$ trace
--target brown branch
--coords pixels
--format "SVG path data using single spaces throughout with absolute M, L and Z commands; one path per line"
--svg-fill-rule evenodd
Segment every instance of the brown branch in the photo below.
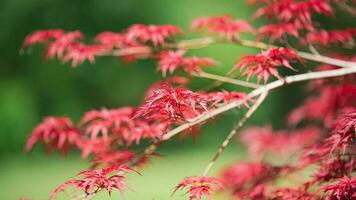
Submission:
M 240 119 L 240 120 L 231 131 L 220 146 L 219 145 L 218 151 L 217 151 L 212 159 L 205 169 L 203 175 L 203 176 L 207 176 L 208 173 L 213 166 L 219 158 L 224 151 L 226 147 L 227 147 L 231 140 L 237 133 L 238 129 L 240 129 L 244 124 L 252 115 L 262 103 L 266 97 L 268 93 L 267 91 L 263 93 L 262 93 L 254 104 L 255 105 L 251 106 L 242 119 Z

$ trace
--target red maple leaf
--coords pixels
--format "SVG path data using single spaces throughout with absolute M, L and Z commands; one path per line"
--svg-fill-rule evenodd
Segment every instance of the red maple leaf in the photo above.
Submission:
M 49 29 L 47 30 L 39 30 L 32 33 L 28 35 L 25 39 L 23 43 L 23 47 L 27 47 L 33 45 L 37 43 L 43 43 L 51 39 L 57 39 L 63 36 L 64 32 L 63 30 L 59 29 Z
M 257 75 L 258 83 L 263 78 L 266 84 L 271 74 L 277 78 L 281 79 L 280 78 L 277 68 L 281 66 L 294 70 L 294 68 L 289 64 L 290 60 L 295 59 L 300 59 L 298 55 L 291 49 L 285 48 L 271 48 L 271 49 L 264 51 L 257 55 L 249 55 L 241 57 L 241 61 L 235 65 L 229 73 L 230 73 L 240 68 L 242 72 L 242 76 L 247 75 L 247 79 L 250 79 L 252 76 Z
M 48 117 L 43 120 L 43 122 L 36 127 L 32 132 L 27 142 L 26 147 L 26 151 L 30 151 L 37 142 L 41 142 L 45 144 L 48 151 L 51 152 L 56 149 L 60 150 L 62 153 L 66 153 L 70 147 L 74 147 L 79 148 L 83 142 L 83 138 L 79 130 L 75 127 L 70 119 L 65 117 Z
M 189 194 L 189 200 L 201 200 L 204 196 L 208 198 L 210 198 L 213 192 L 217 191 L 222 189 L 223 187 L 222 183 L 217 179 L 216 178 L 201 176 L 203 177 L 192 176 L 186 178 L 176 186 L 175 191 L 178 190 L 186 189 Z
M 160 53 L 157 57 L 159 61 L 157 69 L 162 71 L 162 74 L 164 78 L 168 72 L 172 74 L 175 70 L 180 69 L 181 69 L 191 74 L 200 70 L 201 70 L 202 67 L 207 66 L 211 66 L 215 64 L 217 62 L 210 58 L 204 57 L 184 57 L 185 51 L 183 50 L 180 50 L 176 51 L 165 51 Z
M 294 38 L 298 38 L 299 36 L 299 27 L 292 23 L 282 23 L 280 24 L 271 24 L 265 25 L 259 28 L 257 32 L 258 32 L 258 39 L 261 40 L 265 39 L 266 38 L 270 38 L 271 43 L 272 42 L 275 40 L 282 39 L 284 35 L 290 35 L 296 37 Z
M 144 118 L 165 120 L 177 122 L 182 121 L 186 121 L 195 117 L 196 117 L 206 111 L 207 111 L 207 99 L 202 95 L 193 92 L 185 88 L 181 87 L 175 88 L 163 82 L 159 87 L 154 88 L 148 95 L 145 100 L 145 103 L 141 106 L 136 114 L 136 117 L 140 116 Z
M 335 30 L 329 31 L 323 30 L 316 32 L 311 32 L 306 35 L 306 41 L 311 44 L 318 44 L 323 46 L 327 46 L 333 44 L 352 44 L 354 41 L 355 36 L 356 38 L 356 28 L 349 28 L 351 29 L 343 30 Z
M 88 195 L 93 195 L 103 190 L 106 190 L 110 196 L 113 189 L 118 190 L 122 195 L 127 187 L 128 187 L 126 179 L 124 175 L 129 172 L 134 170 L 126 165 L 117 165 L 110 167 L 104 168 L 91 170 L 87 170 L 83 171 L 76 175 L 73 179 L 68 181 L 61 185 L 51 192 L 50 199 L 52 199 L 58 195 L 58 193 L 62 192 L 69 187 L 73 186 L 76 190 L 77 189 L 84 191 Z
M 152 42 L 153 46 L 163 45 L 166 39 L 170 38 L 180 33 L 182 33 L 182 31 L 179 27 L 172 25 L 150 25 L 136 24 L 128 28 L 127 37 L 129 41 L 136 41 L 144 43 L 148 42 Z
M 338 182 L 324 186 L 324 191 L 327 192 L 326 200 L 343 199 L 355 199 L 356 197 L 356 178 L 351 178 L 345 177 L 340 179 L 339 178 Z
M 250 24 L 243 20 L 236 20 L 231 17 L 232 16 L 226 15 L 221 16 L 201 17 L 200 17 L 194 20 L 191 24 L 191 29 L 196 30 L 207 29 L 209 33 L 213 33 L 218 34 L 222 37 L 225 38 L 230 41 L 239 39 L 239 34 L 242 32 L 254 32 L 254 30 Z

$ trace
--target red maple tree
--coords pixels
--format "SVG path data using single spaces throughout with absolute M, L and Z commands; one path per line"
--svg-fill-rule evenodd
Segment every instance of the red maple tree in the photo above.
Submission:
M 313 200 L 323 199 L 338 200 L 356 199 L 356 181 L 353 176 L 356 170 L 355 150 L 356 124 L 356 69 L 355 54 L 341 55 L 341 51 L 332 52 L 334 46 L 351 48 L 355 47 L 356 27 L 346 27 L 342 30 L 327 30 L 316 21 L 315 15 L 335 18 L 340 9 L 347 7 L 348 13 L 356 5 L 354 0 L 251 0 L 248 2 L 259 6 L 252 18 L 265 18 L 265 24 L 260 27 L 256 27 L 244 20 L 236 19 L 229 15 L 200 17 L 192 21 L 190 29 L 206 36 L 200 38 L 185 40 L 177 40 L 176 36 L 184 33 L 182 28 L 172 25 L 150 25 L 136 24 L 119 33 L 111 32 L 101 32 L 88 44 L 84 43 L 84 35 L 79 31 L 67 31 L 59 29 L 35 31 L 27 36 L 23 44 L 24 50 L 38 44 L 44 44 L 46 48 L 45 53 L 46 58 L 57 58 L 64 62 L 72 62 L 72 66 L 77 66 L 86 61 L 92 63 L 101 56 L 115 56 L 127 61 L 134 61 L 138 59 L 157 59 L 157 70 L 161 71 L 164 80 L 149 87 L 142 105 L 135 107 L 114 108 L 88 111 L 77 125 L 65 117 L 47 117 L 33 131 L 28 140 L 26 150 L 31 150 L 36 143 L 42 143 L 49 152 L 56 150 L 66 154 L 71 148 L 81 151 L 83 159 L 90 159 L 91 169 L 83 171 L 53 191 L 51 198 L 70 187 L 84 192 L 87 198 L 103 190 L 110 192 L 115 189 L 123 193 L 127 187 L 125 174 L 136 170 L 154 156 L 159 145 L 179 134 L 186 136 L 190 132 L 194 136 L 199 127 L 209 120 L 236 107 L 244 116 L 239 120 L 223 142 L 201 176 L 188 176 L 175 189 L 188 191 L 190 200 L 200 200 L 206 197 L 210 199 L 214 192 L 227 191 L 233 199 L 270 200 L 290 200 L 294 199 Z M 242 132 L 239 140 L 247 149 L 247 157 L 249 161 L 235 162 L 215 178 L 209 176 L 209 172 L 232 139 L 263 102 L 269 92 L 286 85 L 302 81 L 309 81 L 308 90 L 310 94 L 301 106 L 293 110 L 287 117 L 288 129 L 275 131 L 269 126 L 249 128 Z M 242 56 L 235 66 L 223 76 L 206 72 L 204 67 L 217 65 L 217 61 L 207 57 L 187 56 L 191 48 L 201 48 L 214 43 L 226 43 L 260 49 L 260 54 Z M 189 79 L 170 74 L 188 73 L 189 78 L 203 78 L 215 81 L 208 90 L 193 91 L 188 88 Z M 222 82 L 245 87 L 244 91 L 215 90 Z M 142 152 L 135 151 L 132 144 L 140 144 L 144 140 L 151 144 Z M 311 172 L 312 176 L 299 179 L 292 178 L 305 171 Z M 294 181 L 293 186 L 277 184 L 280 179 Z M 255 36 L 256 40 L 244 40 L 241 33 L 246 33 Z M 283 158 L 279 164 L 271 162 L 271 157 Z M 286 77 L 283 68 L 292 69 Z M 238 79 L 247 75 L 247 81 Z M 298 42 L 289 43 L 289 38 Z

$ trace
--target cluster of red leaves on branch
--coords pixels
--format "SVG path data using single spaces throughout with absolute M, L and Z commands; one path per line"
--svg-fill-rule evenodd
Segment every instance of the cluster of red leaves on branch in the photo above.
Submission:
M 334 17 L 334 5 L 347 5 L 347 0 L 338 0 L 334 1 L 330 0 L 307 0 L 303 1 L 291 0 L 282 0 L 278 1 L 270 0 L 252 0 L 249 2 L 253 4 L 258 3 L 262 3 L 266 4 L 255 12 L 254 17 L 257 18 L 263 16 L 268 20 L 272 22 L 259 28 L 258 31 L 259 39 L 269 38 L 272 41 L 285 38 L 288 35 L 300 39 L 301 44 L 318 44 L 325 47 L 331 44 L 341 44 L 345 46 L 354 45 L 355 32 L 355 28 L 349 28 L 345 30 L 324 30 L 317 27 L 312 18 L 313 14 L 320 14 L 329 17 Z M 356 11 L 351 13 L 355 15 Z M 304 40 L 300 38 L 305 38 Z
M 202 58 L 194 56 L 192 57 L 183 57 L 186 51 L 182 50 L 177 50 L 179 51 L 167 51 L 161 52 L 158 56 L 158 65 L 157 69 L 161 71 L 164 78 L 168 72 L 172 74 L 175 70 L 180 69 L 187 72 L 191 74 L 200 70 L 202 67 L 207 66 L 212 66 L 216 64 L 216 61 L 210 58 L 204 57 Z
M 31 150 L 37 141 L 41 141 L 46 144 L 46 147 L 49 152 L 51 152 L 56 149 L 60 149 L 62 153 L 66 153 L 70 147 L 79 147 L 82 145 L 82 141 L 79 129 L 75 127 L 70 119 L 65 117 L 46 117 L 43 122 L 34 129 L 31 135 L 28 139 L 26 146 L 27 151 Z
M 84 158 L 90 154 L 108 153 L 112 145 L 128 147 L 134 143 L 139 144 L 141 140 L 147 139 L 155 141 L 160 139 L 169 129 L 174 124 L 179 124 L 184 123 L 222 104 L 226 104 L 235 101 L 240 101 L 248 107 L 248 103 L 245 99 L 247 94 L 240 92 L 229 92 L 225 91 L 208 93 L 202 92 L 195 92 L 183 87 L 174 87 L 165 82 L 153 86 L 148 92 L 144 102 L 139 108 L 128 107 L 124 107 L 116 109 L 109 109 L 93 110 L 85 113 L 78 125 L 74 125 L 69 118 L 61 117 L 51 117 L 45 118 L 43 122 L 35 128 L 30 137 L 26 148 L 30 151 L 36 142 L 44 142 L 50 151 L 58 149 L 64 152 L 72 146 L 81 150 Z
M 266 185 L 265 184 L 275 179 L 278 174 L 282 172 L 282 168 L 273 166 L 267 163 L 263 162 L 238 162 L 233 164 L 227 168 L 223 171 L 222 178 L 224 185 L 233 192 L 233 194 L 242 199 L 249 199 L 247 198 L 256 199 L 264 199 L 263 195 L 266 189 Z
M 241 36 L 239 36 L 241 32 L 254 32 L 254 28 L 247 22 L 243 20 L 236 20 L 232 18 L 232 17 L 228 15 L 227 15 L 222 16 L 202 17 L 200 17 L 196 19 L 191 23 L 191 27 L 192 29 L 197 31 L 205 29 L 207 29 L 209 34 L 218 34 L 220 37 L 225 38 L 230 41 L 239 40 Z
M 241 92 L 229 92 L 225 91 L 208 93 L 202 92 L 193 92 L 188 89 L 181 87 L 174 87 L 166 82 L 156 84 L 150 88 L 143 104 L 138 108 L 126 107 L 115 109 L 109 109 L 93 110 L 85 113 L 78 125 L 73 124 L 70 119 L 63 117 L 51 117 L 45 118 L 43 122 L 35 128 L 28 141 L 27 150 L 31 150 L 35 143 L 39 142 L 43 142 L 48 150 L 52 151 L 57 149 L 64 153 L 71 147 L 79 149 L 82 153 L 82 157 L 85 158 L 92 154 L 92 167 L 99 169 L 92 171 L 87 171 L 81 175 L 89 175 L 85 180 L 75 181 L 69 181 L 57 189 L 55 193 L 58 193 L 68 186 L 73 185 L 79 188 L 85 189 L 86 194 L 95 186 L 105 188 L 110 192 L 112 187 L 121 190 L 120 186 L 114 187 L 105 183 L 105 185 L 95 185 L 88 188 L 81 185 L 84 182 L 97 180 L 88 180 L 94 177 L 89 174 L 99 174 L 100 177 L 107 172 L 115 168 L 110 167 L 126 164 L 137 166 L 148 160 L 144 156 L 144 154 L 138 154 L 133 151 L 128 149 L 133 143 L 139 144 L 141 140 L 159 141 L 174 123 L 178 125 L 188 121 L 222 104 L 226 104 L 235 101 L 242 101 L 246 98 L 246 94 Z M 211 194 L 207 191 L 199 191 L 199 188 L 194 187 L 195 195 L 198 196 Z M 242 103 L 247 106 L 250 100 Z M 99 167 L 109 167 L 107 171 L 106 168 L 101 169 Z
M 271 49 L 264 51 L 257 55 L 249 55 L 241 57 L 241 61 L 236 64 L 232 69 L 230 73 L 238 69 L 244 72 L 240 75 L 244 76 L 247 75 L 248 81 L 252 76 L 257 75 L 258 82 L 260 82 L 262 78 L 266 84 L 271 75 L 279 79 L 281 78 L 278 72 L 277 67 L 282 66 L 294 70 L 294 68 L 289 64 L 290 60 L 295 59 L 300 60 L 299 56 L 292 49 L 286 48 L 271 48 Z
M 182 33 L 181 29 L 175 26 L 171 25 L 162 25 L 158 26 L 154 25 L 149 25 L 137 24 L 128 28 L 127 37 L 128 41 L 133 41 L 143 43 L 151 42 L 154 46 L 162 45 L 164 44 L 166 39 L 174 36 L 177 34 Z
M 264 158 L 268 153 L 277 154 L 284 157 L 288 157 L 292 155 L 297 153 L 304 148 L 316 142 L 320 138 L 321 134 L 319 129 L 315 127 L 309 127 L 297 130 L 288 131 L 284 130 L 274 132 L 270 126 L 265 127 L 254 127 L 246 129 L 245 131 L 241 133 L 241 141 L 247 149 L 249 155 L 256 160 L 260 160 Z
M 300 36 L 299 35 L 299 31 L 298 28 L 293 25 L 295 24 L 289 23 L 286 23 L 282 24 L 272 24 L 266 25 L 258 29 L 258 33 L 259 33 L 258 39 L 262 40 L 262 39 L 266 38 L 270 38 L 270 42 L 271 40 L 272 42 L 281 38 L 283 38 L 284 35 L 290 35 L 296 37 Z
M 288 118 L 288 124 L 295 125 L 302 121 L 309 120 L 318 120 L 323 122 L 326 127 L 331 127 L 334 120 L 340 108 L 347 107 L 356 107 L 356 100 L 355 102 L 356 95 L 356 84 L 353 79 L 354 75 L 340 80 L 331 80 L 327 82 L 323 82 L 317 81 L 312 86 L 314 92 L 317 92 L 317 95 L 312 95 L 306 99 L 303 105 L 293 110 L 290 114 Z
M 169 120 L 178 121 L 186 121 L 194 118 L 203 113 L 207 111 L 208 101 L 204 96 L 193 92 L 187 89 L 182 87 L 174 88 L 164 83 L 161 87 L 157 88 L 148 94 L 142 107 L 137 111 L 136 115 L 152 120 L 159 119 L 164 121 Z
M 50 199 L 52 199 L 58 195 L 58 193 L 62 192 L 70 187 L 74 187 L 74 189 L 79 190 L 85 191 L 86 196 L 94 195 L 102 190 L 105 190 L 111 195 L 112 190 L 115 189 L 119 191 L 123 194 L 128 186 L 126 179 L 124 175 L 129 172 L 134 170 L 128 166 L 124 165 L 118 165 L 114 166 L 100 169 L 82 171 L 71 180 L 67 181 L 54 190 L 51 194 Z
M 327 46 L 331 44 L 338 44 L 349 45 L 349 46 L 354 44 L 356 35 L 356 28 L 349 28 L 351 29 L 341 30 L 336 30 L 330 31 L 322 30 L 318 32 L 311 32 L 306 35 L 306 39 L 309 44 L 316 44 L 324 46 Z
M 337 182 L 338 183 L 328 185 L 324 187 L 324 191 L 328 193 L 326 200 L 343 199 L 352 199 L 356 198 L 356 178 L 350 178 L 346 177 L 341 179 Z
M 270 164 L 264 161 L 255 161 L 246 163 L 240 162 L 233 164 L 224 171 L 222 175 L 222 179 L 225 186 L 231 190 L 233 194 L 242 199 L 306 199 L 310 200 L 327 199 L 354 199 L 356 192 L 356 187 L 354 178 L 349 178 L 356 170 L 356 164 L 353 153 L 355 149 L 354 143 L 356 136 L 356 108 L 348 108 L 343 111 L 335 122 L 331 135 L 322 140 L 313 141 L 313 137 L 322 135 L 313 132 L 320 132 L 316 128 L 310 129 L 304 129 L 293 131 L 297 134 L 284 135 L 277 133 L 274 137 L 270 137 L 272 130 L 269 128 L 255 128 L 247 129 L 242 139 L 248 147 L 249 152 L 248 156 L 255 160 L 256 155 L 263 155 L 270 153 L 278 149 L 288 151 L 288 148 L 294 148 L 292 152 L 295 155 L 286 155 L 291 160 L 298 160 L 294 163 Z M 288 177 L 301 176 L 299 172 L 310 171 L 310 165 L 315 167 L 311 177 L 304 177 L 297 181 L 298 187 L 279 187 L 274 184 L 279 180 Z M 258 159 L 265 160 L 265 157 L 259 156 Z M 313 192 L 316 187 L 319 192 Z M 298 148 L 300 153 L 296 154 L 297 153 Z
M 309 111 L 304 111 L 308 116 L 320 112 L 317 119 L 324 120 L 326 115 L 329 124 L 325 124 L 323 131 L 318 127 L 297 129 L 292 131 L 279 131 L 275 134 L 270 127 L 246 129 L 241 136 L 241 141 L 247 146 L 250 159 L 258 160 L 258 162 L 242 163 L 240 162 L 232 165 L 225 170 L 222 176 L 223 183 L 238 197 L 244 199 L 309 199 L 313 200 L 324 199 L 355 199 L 356 187 L 354 178 L 349 178 L 356 170 L 356 163 L 354 157 L 356 133 L 356 109 L 354 105 L 356 97 L 354 97 L 355 91 L 344 91 L 344 93 L 335 95 L 339 87 L 345 89 L 345 84 L 347 84 L 347 88 L 354 87 L 353 80 L 346 76 L 340 86 L 340 80 L 336 79 L 322 82 L 323 88 L 319 82 L 315 88 L 323 89 L 333 86 L 330 90 L 330 95 L 334 99 L 331 101 L 326 95 L 317 99 L 313 105 L 308 106 Z M 309 166 L 315 166 L 311 176 L 302 178 L 298 187 L 276 187 L 274 183 L 280 179 L 286 177 L 301 176 L 297 173 L 310 170 Z M 289 159 L 288 163 L 270 164 L 263 161 L 266 160 L 266 154 L 273 154 L 273 158 L 278 155 Z M 320 111 L 320 107 L 326 106 L 333 107 Z M 315 188 L 321 192 L 314 193 Z M 301 119 L 308 119 L 304 115 Z M 297 159 L 297 162 L 290 162 Z M 328 103 L 323 103 L 324 99 Z M 337 105 L 331 102 L 337 102 Z M 273 172 L 267 172 L 272 169 Z
M 328 0 L 309 0 L 305 1 L 287 0 L 282 0 L 280 1 L 268 1 L 267 5 L 257 10 L 254 15 L 255 19 L 259 17 L 264 16 L 269 19 L 277 20 L 282 23 L 291 23 L 298 29 L 302 29 L 313 30 L 314 28 L 312 20 L 312 14 L 315 13 L 322 14 L 326 16 L 333 16 L 333 10 L 330 5 Z
M 143 47 L 150 43 L 156 46 L 162 46 L 167 39 L 171 38 L 180 33 L 182 33 L 181 29 L 172 25 L 147 25 L 137 24 L 128 28 L 127 32 L 122 33 L 106 32 L 101 33 L 95 36 L 93 44 L 88 45 L 79 40 L 85 39 L 82 33 L 78 31 L 70 32 L 65 32 L 62 30 L 57 29 L 53 30 L 46 30 L 36 31 L 27 36 L 23 44 L 24 48 L 40 43 L 47 43 L 46 57 L 53 58 L 60 58 L 63 62 L 72 61 L 72 66 L 76 66 L 83 63 L 86 59 L 93 63 L 96 56 L 107 55 L 115 55 L 115 49 L 127 48 L 131 48 L 131 55 L 125 56 L 124 54 L 122 58 L 131 59 L 150 56 L 150 51 Z
M 159 85 L 159 87 L 155 88 L 151 91 L 149 91 L 144 104 L 140 107 L 136 113 L 136 116 L 140 116 L 145 118 L 145 119 L 157 121 L 157 120 L 164 121 L 168 120 L 172 122 L 185 122 L 189 121 L 198 116 L 206 112 L 210 109 L 216 107 L 220 103 L 228 103 L 232 101 L 243 101 L 246 96 L 246 93 L 228 92 L 224 91 L 220 92 L 202 93 L 195 93 L 183 87 L 179 87 L 175 88 L 170 85 L 164 83 Z
M 210 198 L 213 192 L 219 191 L 219 190 L 223 189 L 223 185 L 218 179 L 210 177 L 202 176 L 203 177 L 191 176 L 193 177 L 188 177 L 186 178 L 177 185 L 175 191 L 178 190 L 186 189 L 190 196 L 189 195 L 189 200 L 202 200 L 204 196 L 208 198 Z

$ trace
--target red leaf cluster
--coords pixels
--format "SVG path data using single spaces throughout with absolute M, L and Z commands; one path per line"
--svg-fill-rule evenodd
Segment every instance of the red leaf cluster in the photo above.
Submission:
M 201 17 L 198 18 L 194 20 L 191 24 L 191 28 L 194 30 L 198 30 L 207 29 L 209 34 L 219 34 L 221 38 L 225 38 L 230 41 L 239 40 L 240 36 L 238 35 L 242 32 L 254 32 L 254 30 L 249 23 L 243 20 L 236 20 L 231 17 L 232 16 L 226 15 L 222 15 L 224 16 Z
M 178 122 L 181 121 L 185 122 L 207 111 L 207 99 L 202 95 L 193 92 L 185 88 L 181 87 L 175 88 L 167 84 L 161 84 L 160 87 L 156 88 L 149 93 L 145 100 L 145 102 L 139 109 L 136 114 L 137 118 L 139 116 L 144 117 L 148 119 L 153 119 L 176 121 Z
M 53 39 L 57 39 L 63 36 L 64 34 L 63 30 L 59 29 L 52 29 L 54 30 L 48 29 L 50 30 L 42 30 L 36 31 L 27 36 L 24 41 L 23 44 L 24 47 L 30 46 L 39 43 L 43 43 L 48 41 L 49 40 Z
M 151 42 L 154 46 L 163 45 L 166 39 L 167 39 L 176 35 L 183 32 L 182 31 L 181 29 L 175 26 L 171 25 L 150 25 L 136 24 L 128 28 L 127 36 L 128 40 L 132 40 L 137 41 L 141 43 Z
M 111 148 L 114 143 L 113 139 L 109 138 L 98 138 L 94 139 L 86 139 L 82 142 L 82 146 L 80 148 L 81 152 L 81 156 L 82 158 L 86 158 L 91 154 L 95 155 L 93 156 L 100 155 L 104 154 L 108 152 L 109 152 Z
M 192 72 L 200 71 L 202 67 L 207 66 L 212 66 L 216 64 L 216 63 L 217 62 L 210 58 L 204 57 L 200 58 L 195 56 L 191 57 L 183 57 L 186 51 L 182 50 L 178 50 L 176 51 L 164 51 L 162 52 L 157 56 L 158 60 L 158 65 L 157 69 L 161 71 L 162 71 L 162 76 L 165 77 L 167 73 L 168 72 L 172 74 L 175 70 L 180 69 L 186 71 L 190 74 L 194 73 Z
M 58 193 L 62 192 L 69 187 L 73 186 L 76 189 L 84 191 L 88 195 L 92 195 L 97 193 L 105 189 L 110 195 L 113 189 L 117 190 L 123 194 L 125 189 L 128 187 L 126 179 L 124 175 L 129 172 L 134 170 L 129 167 L 125 165 L 118 165 L 114 166 L 100 169 L 82 171 L 71 180 L 68 181 L 61 185 L 57 188 L 51 193 L 50 199 L 52 199 L 58 195 Z M 82 178 L 76 178 L 80 176 Z
M 246 129 L 245 131 L 241 133 L 241 141 L 247 148 L 250 157 L 258 160 L 263 158 L 266 154 L 270 153 L 274 153 L 279 155 L 283 155 L 284 157 L 288 157 L 293 154 L 312 144 L 317 141 L 320 137 L 320 131 L 317 127 L 312 127 L 291 131 L 283 130 L 275 132 L 272 130 L 270 126 L 265 127 L 254 127 Z
M 287 48 L 271 48 L 271 49 L 264 51 L 257 55 L 249 55 L 241 57 L 241 61 L 235 65 L 229 73 L 230 73 L 238 69 L 242 70 L 242 76 L 247 75 L 247 79 L 250 79 L 252 76 L 257 75 L 258 83 L 263 78 L 266 84 L 268 80 L 271 75 L 277 78 L 281 78 L 278 72 L 277 67 L 282 66 L 294 70 L 294 68 L 289 64 L 290 60 L 295 59 L 300 59 L 298 55 L 291 49 Z
M 311 193 L 303 189 L 297 188 L 298 189 L 288 188 L 289 187 L 285 188 L 277 189 L 271 192 L 271 199 L 276 200 L 317 200 L 318 198 L 314 195 Z
M 82 137 L 79 131 L 73 124 L 69 118 L 63 117 L 48 117 L 43 120 L 43 122 L 36 127 L 32 132 L 27 142 L 26 147 L 26 151 L 30 151 L 37 142 L 42 142 L 46 145 L 46 149 L 50 152 L 56 149 L 60 150 L 62 153 L 66 153 L 70 147 L 75 147 L 77 148 L 81 146 L 82 142 Z
M 345 153 L 347 149 L 352 143 L 356 139 L 355 126 L 355 108 L 350 108 L 346 110 L 339 116 L 334 129 L 331 135 L 325 139 L 322 143 L 316 144 L 306 149 L 306 150 L 301 158 L 300 162 L 302 166 L 311 165 L 309 164 L 324 162 L 323 166 L 326 168 L 333 169 L 335 168 L 333 163 L 330 159 L 331 154 L 341 155 Z M 345 165 L 351 166 L 350 169 L 355 164 L 349 160 Z M 337 164 L 340 165 L 340 163 Z
M 219 180 L 215 178 L 202 176 L 202 177 L 193 176 L 185 178 L 182 182 L 180 182 L 176 187 L 175 191 L 178 190 L 186 189 L 189 194 L 189 200 L 201 200 L 204 196 L 210 199 L 212 193 L 217 191 L 223 189 L 223 185 Z
M 23 46 L 24 48 L 40 43 L 46 43 L 47 46 L 46 51 L 46 56 L 50 58 L 59 58 L 63 62 L 72 61 L 72 66 L 76 66 L 81 64 L 87 60 L 94 64 L 95 60 L 95 57 L 105 55 L 116 55 L 116 54 L 111 51 L 118 48 L 131 48 L 129 53 L 122 52 L 117 55 L 121 57 L 125 60 L 130 60 L 143 57 L 144 58 L 148 57 L 151 53 L 144 47 L 149 42 L 153 44 L 154 46 L 163 45 L 166 40 L 182 32 L 180 28 L 172 25 L 147 25 L 137 24 L 128 28 L 127 32 L 122 33 L 106 32 L 99 33 L 94 39 L 94 44 L 86 44 L 81 41 L 84 37 L 82 33 L 78 31 L 68 32 L 58 29 L 53 29 L 36 31 L 28 35 L 24 41 Z
M 46 30 L 36 31 L 28 35 L 23 43 L 23 47 L 28 47 L 35 44 L 40 43 L 47 43 L 46 53 L 46 57 L 53 58 L 60 58 L 64 62 L 72 61 L 72 66 L 76 66 L 83 63 L 85 60 L 89 60 L 91 63 L 95 63 L 95 56 L 99 55 L 105 50 L 102 46 L 98 45 L 87 45 L 77 40 L 83 39 L 83 35 L 80 31 L 66 32 L 62 30 L 58 29 L 53 30 Z
M 319 120 L 323 121 L 326 127 L 331 127 L 334 120 L 340 108 L 351 106 L 356 106 L 356 85 L 350 82 L 346 82 L 341 84 L 333 84 L 325 85 L 319 89 L 319 94 L 314 96 L 308 97 L 305 101 L 303 105 L 293 110 L 290 114 L 288 118 L 288 124 L 296 124 L 304 120 Z
M 106 152 L 94 154 L 92 165 L 93 168 L 97 168 L 99 166 L 106 166 L 108 167 L 117 165 L 121 165 L 126 164 L 134 160 L 136 155 L 135 154 L 135 153 L 129 150 L 125 150 L 121 151 L 118 151 Z
M 149 139 L 158 138 L 165 132 L 167 127 L 161 126 L 157 124 L 151 124 L 144 120 L 134 118 L 134 116 L 136 109 L 129 107 L 123 107 L 123 108 L 107 110 L 107 109 L 88 111 L 83 117 L 81 121 L 82 124 L 85 125 L 85 133 L 89 135 L 91 139 L 97 139 L 100 133 L 103 138 L 108 139 L 110 134 L 112 134 L 110 138 L 115 138 L 119 144 L 124 143 L 128 145 L 134 142 L 139 143 L 141 139 L 151 138 Z
M 350 160 L 350 156 L 348 159 L 343 159 L 339 157 L 335 159 L 330 159 L 323 161 L 319 167 L 318 171 L 313 175 L 313 179 L 312 182 L 317 184 L 324 183 L 337 178 L 341 178 L 356 170 L 356 161 L 354 160 Z
M 257 197 L 264 196 L 265 189 L 264 184 L 272 180 L 281 172 L 281 168 L 272 166 L 266 163 L 262 162 L 238 162 L 233 164 L 224 170 L 222 176 L 222 180 L 225 186 L 231 190 L 232 190 L 235 195 L 242 199 L 258 199 Z
M 328 200 L 338 200 L 355 199 L 356 197 L 356 178 L 352 178 L 344 177 L 345 178 L 341 178 L 337 183 L 333 184 L 326 185 L 324 188 L 324 191 L 328 193 L 328 194 L 325 199 Z
M 222 103 L 226 104 L 230 103 L 234 101 L 242 101 L 243 104 L 247 107 L 248 107 L 248 102 L 252 100 L 250 99 L 246 99 L 247 97 L 246 93 L 241 92 L 237 92 L 233 91 L 229 92 L 225 90 L 221 90 L 223 91 L 219 91 L 207 93 L 206 94 L 202 93 L 207 97 L 210 106 L 214 106 L 219 104 Z
M 264 38 L 269 38 L 271 42 L 283 38 L 283 36 L 288 35 L 290 35 L 296 37 L 296 38 L 299 37 L 299 28 L 297 27 L 292 23 L 282 23 L 278 24 L 268 24 L 263 26 L 258 29 L 258 39 L 261 40 L 266 39 Z
M 356 36 L 356 28 L 350 28 L 346 30 L 335 30 L 329 31 L 323 30 L 316 32 L 311 32 L 306 35 L 306 41 L 310 44 L 319 44 L 317 45 L 327 46 L 331 44 L 344 44 L 344 45 L 353 43 Z
M 116 48 L 122 48 L 135 46 L 139 46 L 139 45 L 136 41 L 130 40 L 128 39 L 127 34 L 128 33 L 118 33 L 106 31 L 106 32 L 99 33 L 94 39 L 95 42 L 104 46 L 109 49 Z
M 282 0 L 278 1 L 271 1 L 265 6 L 257 10 L 254 15 L 255 19 L 259 17 L 264 16 L 268 19 L 274 19 L 280 22 L 285 23 L 293 23 L 296 29 L 303 29 L 312 30 L 314 29 L 312 21 L 312 14 L 315 13 L 322 14 L 328 16 L 333 15 L 333 10 L 329 4 L 328 0 L 308 0 L 304 1 L 288 0 Z
M 336 121 L 334 131 L 332 132 L 332 136 L 325 141 L 328 143 L 332 146 L 332 149 L 339 148 L 343 149 L 345 150 L 350 143 L 356 138 L 356 108 L 346 108 Z

